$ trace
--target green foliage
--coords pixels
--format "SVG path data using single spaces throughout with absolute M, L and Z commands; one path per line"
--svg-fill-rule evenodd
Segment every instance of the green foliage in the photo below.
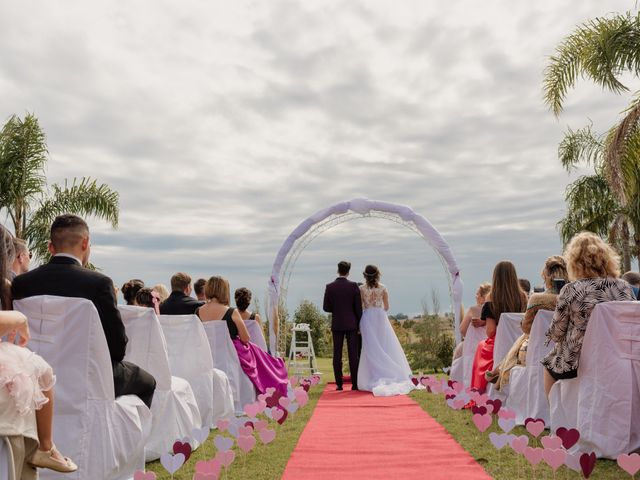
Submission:
M 324 356 L 331 354 L 331 338 L 330 323 L 328 317 L 319 310 L 314 303 L 307 300 L 303 300 L 295 311 L 293 319 L 294 324 L 305 323 L 310 325 L 313 344 L 316 356 Z
M 437 371 L 450 365 L 453 353 L 454 343 L 451 332 L 443 327 L 442 319 L 436 315 L 425 315 L 421 320 L 416 322 L 413 330 L 416 340 L 410 343 L 402 343 L 411 367 L 414 371 L 431 369 Z

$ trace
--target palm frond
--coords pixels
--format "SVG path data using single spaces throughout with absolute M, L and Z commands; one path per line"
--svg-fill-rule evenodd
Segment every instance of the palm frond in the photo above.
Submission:
M 590 125 L 581 129 L 574 131 L 569 128 L 558 148 L 558 156 L 564 168 L 569 171 L 581 163 L 597 166 L 601 163 L 603 152 L 603 143 L 593 131 Z

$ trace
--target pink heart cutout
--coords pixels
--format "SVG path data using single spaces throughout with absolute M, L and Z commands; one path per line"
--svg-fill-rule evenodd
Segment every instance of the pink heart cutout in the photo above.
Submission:
M 508 420 L 511 419 L 515 419 L 516 415 L 516 413 L 514 410 L 504 409 L 501 408 L 499 412 L 498 413 L 498 417 L 504 419 Z
M 232 449 L 227 451 L 218 451 L 214 459 L 215 460 L 219 461 L 224 467 L 229 467 L 233 462 L 235 458 L 235 453 Z
M 294 393 L 296 400 L 302 408 L 307 403 L 309 398 L 307 392 L 306 393 L 303 389 L 300 391 L 295 391 Z
M 288 409 L 286 408 L 290 405 L 291 401 L 288 397 L 282 397 L 280 398 L 279 399 L 279 403 L 283 408 Z
M 275 407 L 271 409 L 272 413 L 272 416 L 274 420 L 279 422 L 283 417 L 285 414 L 286 413 L 282 410 Z
M 253 428 L 250 426 L 242 426 L 238 428 L 239 434 L 239 436 L 248 436 L 252 435 L 253 431 Z
M 243 452 L 247 453 L 253 449 L 256 443 L 256 441 L 253 435 L 245 436 L 246 435 L 242 435 L 237 438 L 237 443 L 239 447 Z
M 257 415 L 262 412 L 262 408 L 260 404 L 261 403 L 255 402 L 254 403 L 248 404 L 244 406 L 244 412 L 248 417 L 252 418 L 256 418 Z
M 562 447 L 563 442 L 561 438 L 556 436 L 549 435 L 541 438 L 541 442 L 544 448 L 552 450 L 559 449 Z
M 176 454 L 181 453 L 185 456 L 185 461 L 186 463 L 189 459 L 191 455 L 192 451 L 191 445 L 189 443 L 185 443 L 178 441 L 176 441 L 173 445 L 173 453 Z
M 545 422 L 541 418 L 536 420 L 531 420 L 528 422 L 525 421 L 526 430 L 535 437 L 538 437 L 544 430 L 545 426 Z
M 261 420 L 254 422 L 254 429 L 259 432 L 267 428 L 268 426 L 268 421 L 266 420 Z
M 196 472 L 192 478 L 192 480 L 218 480 L 219 476 L 219 474 L 208 474 Z
M 220 471 L 222 466 L 221 461 L 214 459 L 207 461 L 198 461 L 195 466 L 196 473 L 208 475 L 216 475 L 216 478 Z
M 216 427 L 222 432 L 226 431 L 230 424 L 231 424 L 230 420 L 224 419 L 218 419 L 216 422 Z
M 136 471 L 134 474 L 133 479 L 136 480 L 156 480 L 156 474 L 153 472 Z
M 480 432 L 487 430 L 492 423 L 492 419 L 491 414 L 487 413 L 483 415 L 479 414 L 474 414 L 472 418 L 473 422 Z
M 260 431 L 259 432 L 260 440 L 261 440 L 263 444 L 267 444 L 271 442 L 275 439 L 276 434 L 275 430 L 265 429 Z
M 526 447 L 524 450 L 524 455 L 528 462 L 534 466 L 541 462 L 543 457 L 543 449 L 541 448 Z
M 563 465 L 566 459 L 567 454 L 565 450 L 561 448 L 554 449 L 546 448 L 543 451 L 543 459 L 555 472 L 559 467 Z
M 523 435 L 519 436 L 512 439 L 510 444 L 513 450 L 520 454 L 523 454 L 525 449 L 528 445 L 529 439 L 526 435 Z
M 636 453 L 630 454 L 622 454 L 617 457 L 617 463 L 624 471 L 633 476 L 640 470 L 640 455 Z

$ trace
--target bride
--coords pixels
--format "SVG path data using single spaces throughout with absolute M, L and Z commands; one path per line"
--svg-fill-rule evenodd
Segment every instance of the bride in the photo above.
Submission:
M 386 312 L 389 308 L 387 288 L 379 282 L 380 272 L 376 266 L 368 265 L 363 273 L 367 284 L 360 286 L 363 308 L 363 312 L 360 322 L 360 330 L 362 337 L 362 348 L 358 371 L 358 385 L 360 390 L 370 391 L 376 396 L 390 396 L 408 393 L 415 388 L 411 378 L 412 372 L 402 348 L 388 319 Z

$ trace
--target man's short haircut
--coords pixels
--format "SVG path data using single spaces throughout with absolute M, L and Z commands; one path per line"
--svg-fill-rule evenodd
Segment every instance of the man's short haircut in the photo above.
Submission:
M 22 253 L 26 253 L 28 251 L 28 247 L 26 241 L 22 239 L 16 238 L 13 239 L 13 240 L 15 252 L 16 256 L 17 256 Z
M 635 287 L 640 287 L 640 274 L 636 272 L 630 271 L 629 271 L 622 275 L 622 279 L 626 281 L 631 285 Z
M 339 275 L 344 276 L 349 274 L 351 266 L 351 263 L 346 261 L 340 261 L 338 264 L 338 271 Z
M 521 288 L 528 296 L 529 294 L 531 289 L 531 285 L 529 280 L 524 278 L 519 278 L 518 281 Z
M 201 278 L 194 282 L 194 290 L 196 294 L 196 295 L 200 295 L 204 293 L 204 287 L 206 283 L 206 279 L 202 278 Z
M 182 272 L 178 272 L 171 277 L 171 287 L 172 291 L 178 291 L 183 292 L 191 283 L 191 277 L 187 274 Z
M 58 250 L 74 247 L 83 239 L 89 235 L 89 228 L 86 222 L 78 216 L 70 214 L 65 214 L 56 217 L 51 226 L 50 233 L 50 239 L 53 246 Z

